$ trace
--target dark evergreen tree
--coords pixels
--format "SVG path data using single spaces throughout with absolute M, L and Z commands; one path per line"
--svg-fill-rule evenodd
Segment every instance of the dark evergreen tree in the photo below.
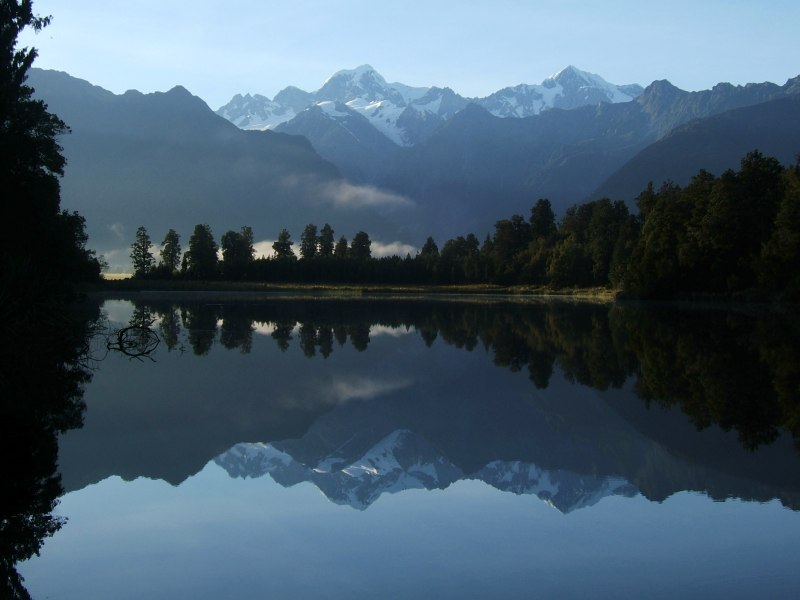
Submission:
M 27 75 L 37 55 L 34 48 L 17 48 L 17 38 L 26 27 L 38 31 L 50 23 L 50 17 L 38 17 L 33 14 L 31 1 L 2 0 L 0 4 L 0 186 L 4 216 L 0 225 L 0 264 L 4 273 L 20 280 L 14 287 L 36 281 L 38 285 L 89 277 L 97 280 L 102 263 L 86 248 L 83 221 L 76 220 L 74 213 L 61 212 L 59 179 L 66 163 L 56 138 L 69 131 L 64 122 L 49 112 L 44 102 L 32 99 L 33 89 L 26 84 Z M 73 264 L 77 260 L 83 261 L 82 265 Z
M 173 229 L 169 229 L 162 243 L 162 248 L 160 254 L 161 261 L 159 266 L 166 274 L 171 275 L 178 271 L 180 264 L 181 249 L 180 244 L 180 235 Z
M 759 275 L 761 285 L 770 290 L 789 292 L 794 300 L 800 299 L 800 157 L 798 157 L 798 163 L 785 172 L 785 192 L 777 213 L 773 231 L 762 249 Z
M 555 221 L 555 216 L 549 199 L 539 199 L 531 210 L 530 225 L 530 232 L 533 239 L 535 239 L 549 236 L 555 233 L 557 229 Z
M 186 269 L 186 274 L 190 277 L 200 279 L 212 278 L 216 276 L 218 259 L 217 256 L 218 247 L 213 237 L 210 226 L 206 224 L 199 224 L 195 226 L 192 236 L 190 237 L 188 249 L 184 256 Z
M 327 223 L 320 229 L 319 240 L 319 255 L 323 257 L 329 257 L 333 255 L 335 243 L 334 231 L 330 225 Z
M 356 260 L 368 260 L 371 256 L 371 241 L 367 233 L 363 231 L 360 231 L 356 233 L 351 242 L 349 255 Z
M 524 260 L 521 255 L 522 251 L 526 249 L 531 239 L 531 226 L 521 215 L 514 215 L 509 219 L 499 220 L 495 225 L 495 232 L 492 242 L 492 250 L 490 259 L 493 263 L 493 271 L 497 280 L 504 283 L 513 283 L 517 281 L 522 270 Z
M 337 258 L 347 258 L 349 250 L 347 240 L 345 236 L 341 236 L 337 242 L 334 249 L 334 256 Z
M 421 249 L 419 256 L 424 259 L 437 259 L 439 256 L 439 251 L 438 247 L 433 238 L 429 236 L 424 244 Z
M 317 227 L 313 224 L 308 224 L 301 235 L 300 254 L 303 259 L 311 259 L 317 256 L 319 240 L 317 233 Z
M 449 240 L 444 245 L 439 256 L 438 267 L 438 278 L 445 283 L 460 284 L 472 282 L 478 280 L 479 251 L 479 243 L 474 234 L 468 234 L 466 237 L 462 236 Z
M 141 278 L 147 277 L 152 271 L 154 264 L 154 258 L 150 249 L 152 244 L 148 234 L 144 226 L 140 226 L 137 230 L 135 236 L 135 241 L 133 242 L 130 256 L 132 263 L 134 277 Z
M 252 229 L 247 226 L 243 226 L 239 232 L 228 231 L 222 236 L 220 245 L 223 257 L 222 265 L 223 275 L 228 278 L 238 279 L 247 277 L 251 266 L 254 261 L 254 255 L 255 251 L 253 245 L 254 241 Z
M 678 248 L 684 245 L 687 232 L 688 208 L 680 201 L 681 189 L 668 181 L 656 193 L 650 185 L 639 197 L 637 201 L 644 219 L 638 242 L 632 253 L 625 281 L 625 289 L 644 296 L 670 295 L 682 289 L 685 273 L 680 269 Z
M 290 238 L 290 235 L 287 229 L 282 229 L 279 234 L 277 239 L 272 246 L 275 253 L 275 257 L 279 259 L 295 259 L 296 257 L 291 247 L 292 247 L 293 243 Z

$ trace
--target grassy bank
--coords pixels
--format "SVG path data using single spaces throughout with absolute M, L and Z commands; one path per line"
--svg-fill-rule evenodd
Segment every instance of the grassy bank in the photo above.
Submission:
M 617 291 L 605 288 L 572 288 L 556 289 L 544 286 L 504 286 L 487 284 L 471 285 L 402 285 L 352 284 L 301 284 L 231 281 L 221 281 L 114 279 L 87 287 L 84 291 L 92 293 L 185 292 L 250 292 L 268 294 L 288 294 L 335 296 L 409 295 L 452 295 L 534 297 L 553 297 L 612 302 Z

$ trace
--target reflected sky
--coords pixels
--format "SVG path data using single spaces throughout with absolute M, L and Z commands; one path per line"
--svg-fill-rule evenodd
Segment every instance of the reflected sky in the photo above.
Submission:
M 242 597 L 342 598 L 715 597 L 792 597 L 800 585 L 795 549 L 800 532 L 798 505 L 798 455 L 786 435 L 754 454 L 738 445 L 737 433 L 712 425 L 699 434 L 688 416 L 673 406 L 650 405 L 638 397 L 635 365 L 618 385 L 581 385 L 574 381 L 590 371 L 598 382 L 610 381 L 590 350 L 563 340 L 592 340 L 614 325 L 607 308 L 588 308 L 590 318 L 572 308 L 533 307 L 502 316 L 503 309 L 416 311 L 403 322 L 336 305 L 325 314 L 307 306 L 275 308 L 275 317 L 263 307 L 204 318 L 201 308 L 175 306 L 183 327 L 181 341 L 170 350 L 161 344 L 151 360 L 135 360 L 111 351 L 100 363 L 86 392 L 85 426 L 61 436 L 59 462 L 66 493 L 57 511 L 70 520 L 35 559 L 19 566 L 32 597 L 199 598 Z M 514 357 L 539 357 L 532 348 L 554 347 L 556 340 L 570 351 L 557 355 L 546 385 Z M 524 330 L 518 339 L 500 340 L 503 329 L 480 331 L 476 342 L 462 332 L 491 318 L 502 322 L 547 323 L 547 328 Z M 104 304 L 112 329 L 135 318 L 132 303 L 116 301 Z M 192 324 L 203 324 L 214 338 L 202 354 L 191 351 Z M 571 331 L 562 323 L 588 322 L 595 333 Z M 325 328 L 332 329 L 331 352 L 321 352 Z M 283 326 L 292 332 L 289 341 L 274 335 Z M 337 338 L 336 310 L 345 324 Z
M 65 496 L 59 511 L 70 516 L 70 523 L 48 543 L 43 560 L 29 562 L 22 570 L 34 597 L 195 598 L 248 597 L 336 598 L 411 597 L 471 598 L 582 597 L 724 598 L 791 598 L 800 582 L 796 567 L 796 543 L 800 530 L 797 515 L 774 502 L 764 505 L 734 501 L 716 503 L 699 494 L 678 493 L 660 505 L 641 498 L 606 498 L 590 510 L 564 515 L 535 498 L 500 492 L 479 481 L 459 481 L 445 490 L 429 491 L 414 490 L 384 497 L 367 511 L 358 512 L 328 502 L 310 483 L 284 489 L 269 479 L 233 480 L 217 465 L 209 465 L 178 487 L 143 478 L 129 484 L 116 477 Z

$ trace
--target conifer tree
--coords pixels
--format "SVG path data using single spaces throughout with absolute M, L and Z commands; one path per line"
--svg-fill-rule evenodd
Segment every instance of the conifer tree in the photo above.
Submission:
M 173 229 L 169 229 L 162 243 L 162 249 L 160 253 L 161 261 L 160 266 L 167 272 L 171 274 L 178 270 L 180 263 L 181 248 L 179 243 L 180 235 Z
M 132 262 L 134 277 L 140 278 L 145 277 L 152 271 L 154 264 L 154 258 L 150 250 L 152 244 L 146 229 L 143 225 L 137 229 L 135 236 L 135 240 L 132 245 L 130 257 Z
M 323 257 L 329 257 L 333 255 L 335 243 L 334 235 L 334 231 L 330 225 L 327 223 L 320 229 L 319 240 L 319 255 Z
M 318 254 L 318 238 L 316 225 L 312 224 L 307 224 L 301 236 L 300 254 L 303 259 L 312 259 Z

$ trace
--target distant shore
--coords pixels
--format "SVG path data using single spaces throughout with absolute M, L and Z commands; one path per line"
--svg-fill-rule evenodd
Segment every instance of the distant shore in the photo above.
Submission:
M 612 303 L 621 302 L 643 303 L 649 306 L 666 305 L 675 307 L 715 309 L 735 308 L 739 310 L 782 310 L 796 311 L 800 304 L 795 300 L 766 295 L 762 293 L 708 294 L 683 295 L 675 298 L 643 299 L 627 296 L 616 289 L 600 287 L 584 288 L 555 288 L 546 286 L 524 285 L 471 284 L 461 285 L 341 284 L 206 280 L 155 280 L 126 278 L 122 279 L 106 279 L 97 284 L 86 284 L 80 291 L 91 296 L 116 297 L 127 298 L 140 295 L 149 297 L 172 298 L 207 296 L 254 300 L 261 298 L 305 299 L 320 298 L 403 300 L 438 298 L 444 300 L 481 301 L 560 301 Z
M 284 295 L 288 294 L 354 297 L 395 295 L 402 296 L 435 295 L 533 297 L 546 297 L 607 302 L 613 302 L 618 294 L 616 290 L 605 288 L 574 288 L 554 289 L 546 286 L 520 285 L 506 286 L 490 284 L 455 285 L 340 284 L 305 284 L 244 281 L 153 280 L 131 279 L 108 279 L 99 284 L 87 285 L 82 291 L 93 294 L 180 292 L 200 293 L 205 292 L 239 292 Z

